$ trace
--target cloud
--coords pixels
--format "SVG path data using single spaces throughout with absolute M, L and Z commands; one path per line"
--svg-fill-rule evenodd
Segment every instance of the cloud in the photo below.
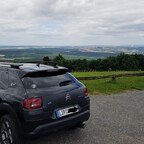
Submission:
M 40 44 L 53 45 L 57 44 L 62 45 L 73 44 L 71 45 L 84 44 L 138 44 L 144 44 L 142 39 L 144 34 L 144 8 L 143 10 L 144 0 L 133 0 L 126 2 L 123 0 L 73 0 L 8 0 L 4 1 L 0 1 L 0 44 Z M 127 39 L 125 38 L 127 34 Z

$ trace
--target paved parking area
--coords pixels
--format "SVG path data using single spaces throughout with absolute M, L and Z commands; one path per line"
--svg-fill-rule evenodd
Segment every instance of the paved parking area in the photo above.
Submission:
M 25 143 L 30 144 L 144 144 L 144 91 L 135 91 L 131 92 L 128 92 L 123 94 L 109 95 L 102 95 L 90 96 L 91 100 L 91 115 L 90 119 L 87 123 L 87 125 L 85 129 L 70 130 L 61 131 L 56 133 L 54 133 L 37 138 L 33 138 L 32 140 L 29 140 Z

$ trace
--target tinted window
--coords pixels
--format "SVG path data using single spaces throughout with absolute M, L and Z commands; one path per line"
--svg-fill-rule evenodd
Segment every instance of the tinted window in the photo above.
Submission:
M 5 89 L 8 88 L 8 72 L 6 71 L 0 70 L 0 87 L 1 89 Z
M 61 86 L 65 86 L 70 84 L 74 82 L 73 81 L 69 76 L 67 73 L 66 74 L 54 75 L 55 76 L 49 75 L 44 75 L 46 76 L 42 75 L 43 76 L 38 75 L 34 77 L 35 76 L 29 77 L 31 76 L 27 77 L 22 78 L 22 80 L 26 88 L 29 89 L 41 88 L 50 87 Z

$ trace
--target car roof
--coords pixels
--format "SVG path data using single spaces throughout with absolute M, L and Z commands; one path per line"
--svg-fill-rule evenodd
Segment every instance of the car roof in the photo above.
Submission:
M 22 77 L 28 73 L 38 72 L 42 71 L 46 71 L 50 72 L 63 70 L 64 71 L 68 71 L 68 69 L 64 67 L 57 66 L 56 64 L 48 65 L 43 64 L 27 63 L 7 63 L 3 62 L 5 63 L 0 63 L 0 67 L 12 69 L 16 69 L 14 70 L 19 71 L 21 77 Z

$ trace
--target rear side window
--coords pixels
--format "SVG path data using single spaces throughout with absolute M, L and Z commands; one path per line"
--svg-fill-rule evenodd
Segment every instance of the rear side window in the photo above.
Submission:
M 30 89 L 43 88 L 50 87 L 61 86 L 65 86 L 70 84 L 73 83 L 73 80 L 70 78 L 68 73 L 64 73 L 66 74 L 54 75 L 55 76 L 51 75 L 42 75 L 38 74 L 40 75 L 29 76 L 22 78 L 22 81 L 25 87 L 25 88 Z
M 8 72 L 3 70 L 0 70 L 0 89 L 4 89 L 8 88 Z

